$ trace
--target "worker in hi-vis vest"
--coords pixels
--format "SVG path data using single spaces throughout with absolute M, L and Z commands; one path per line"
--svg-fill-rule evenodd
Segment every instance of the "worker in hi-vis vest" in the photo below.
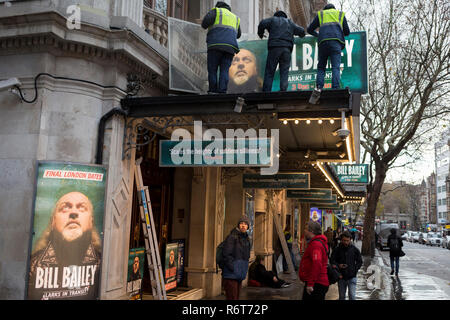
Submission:
M 208 50 L 207 59 L 208 76 L 209 88 L 208 93 L 226 93 L 229 79 L 229 71 L 234 55 L 239 52 L 239 48 L 237 40 L 241 36 L 240 19 L 236 15 L 231 12 L 231 8 L 226 2 L 218 1 L 215 7 L 207 13 L 202 22 L 202 27 L 208 30 L 206 42 Z M 219 80 L 217 78 L 217 72 L 220 67 Z
M 332 69 L 332 89 L 340 89 L 340 74 L 341 52 L 345 47 L 345 41 L 344 37 L 350 35 L 350 30 L 347 23 L 344 12 L 336 10 L 334 4 L 327 4 L 316 16 L 307 29 L 308 33 L 318 38 L 318 59 L 316 85 L 309 102 L 313 104 L 317 104 L 320 98 L 320 94 L 324 86 L 325 71 L 328 60 L 330 57 Z M 315 31 L 319 27 L 319 34 Z

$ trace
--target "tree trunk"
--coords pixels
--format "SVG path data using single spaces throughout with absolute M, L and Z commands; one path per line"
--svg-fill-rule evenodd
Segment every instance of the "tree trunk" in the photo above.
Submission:
M 386 176 L 387 169 L 387 164 L 380 160 L 375 162 L 375 180 L 371 186 L 368 197 L 367 203 L 367 207 L 364 219 L 364 236 L 361 253 L 366 256 L 374 256 L 375 250 L 375 234 L 374 230 L 375 224 L 375 218 L 377 205 Z

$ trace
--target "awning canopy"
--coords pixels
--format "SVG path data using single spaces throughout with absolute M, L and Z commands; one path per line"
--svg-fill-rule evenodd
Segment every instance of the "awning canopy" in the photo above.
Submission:
M 216 128 L 225 133 L 225 129 L 278 129 L 280 141 L 280 156 L 287 160 L 299 160 L 303 162 L 346 162 L 359 160 L 359 128 L 360 94 L 351 92 L 347 89 L 341 90 L 325 90 L 322 94 L 319 105 L 312 105 L 308 103 L 311 91 L 274 92 L 266 93 L 262 92 L 241 94 L 181 95 L 175 96 L 126 98 L 121 101 L 122 108 L 126 110 L 129 118 L 145 118 L 148 125 L 161 133 L 169 133 L 174 129 L 182 127 L 192 129 L 194 120 L 200 120 L 206 128 Z M 350 133 L 348 139 L 343 139 L 337 135 L 337 130 L 341 128 L 343 120 Z

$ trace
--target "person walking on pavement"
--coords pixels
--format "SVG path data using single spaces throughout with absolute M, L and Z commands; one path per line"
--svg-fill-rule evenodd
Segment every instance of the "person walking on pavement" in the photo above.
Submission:
M 325 296 L 328 290 L 329 286 L 327 271 L 328 258 L 327 253 L 328 252 L 327 239 L 322 233 L 320 223 L 309 221 L 305 229 L 305 235 L 306 239 L 309 239 L 309 243 L 301 260 L 299 270 L 299 279 L 305 283 L 303 296 L 302 300 L 325 300 Z
M 333 248 L 333 232 L 331 228 L 332 227 L 328 227 L 326 233 L 325 231 L 325 235 L 327 239 L 327 243 L 329 248 Z
M 403 252 L 402 251 L 401 249 L 403 246 L 402 238 L 397 235 L 397 229 L 393 228 L 390 230 L 391 232 L 392 233 L 388 236 L 387 245 L 389 247 L 390 253 L 391 273 L 389 274 L 393 275 L 394 273 L 394 261 L 395 263 L 395 276 L 398 276 L 399 270 L 399 259 Z
M 249 221 L 247 217 L 241 217 L 236 228 L 234 228 L 226 238 L 223 249 L 224 265 L 222 272 L 223 280 L 223 284 L 227 300 L 238 300 L 240 292 L 242 280 L 246 279 L 249 263 L 251 244 L 247 232 L 249 228 Z
M 362 258 L 359 249 L 351 243 L 351 235 L 347 232 L 341 233 L 341 240 L 340 244 L 333 252 L 330 259 L 330 263 L 337 266 L 341 274 L 341 276 L 338 282 L 339 300 L 345 300 L 347 288 L 348 290 L 349 300 L 356 300 L 356 294 L 357 274 L 362 265 Z
M 336 10 L 334 4 L 327 4 L 316 16 L 307 29 L 308 33 L 318 38 L 318 60 L 316 86 L 310 98 L 309 102 L 312 104 L 317 104 L 320 98 L 321 92 L 324 86 L 325 71 L 328 60 L 330 57 L 332 68 L 332 89 L 339 89 L 340 85 L 340 74 L 341 52 L 345 47 L 345 41 L 344 37 L 350 35 L 350 30 L 344 12 Z M 315 31 L 319 27 L 319 34 Z
M 231 12 L 231 7 L 226 3 L 222 1 L 218 1 L 215 7 L 210 10 L 204 17 L 201 25 L 204 29 L 208 29 L 207 38 L 207 63 L 209 88 L 208 93 L 226 93 L 229 79 L 229 70 L 235 53 L 239 53 L 239 48 L 237 40 L 241 35 L 240 22 L 240 18 Z M 219 82 L 217 79 L 217 72 L 220 67 Z
M 288 74 L 291 62 L 291 55 L 294 43 L 294 35 L 304 37 L 305 33 L 304 29 L 293 22 L 288 18 L 285 12 L 281 11 L 276 11 L 273 17 L 262 20 L 258 26 L 258 35 L 262 40 L 266 28 L 269 32 L 268 47 L 268 53 L 264 76 L 263 89 L 264 92 L 271 92 L 275 72 L 278 64 L 280 69 L 280 91 L 287 91 L 288 83 Z

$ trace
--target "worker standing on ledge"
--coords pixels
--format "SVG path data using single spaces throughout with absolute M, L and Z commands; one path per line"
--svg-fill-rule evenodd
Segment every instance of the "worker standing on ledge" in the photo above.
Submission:
M 308 33 L 318 38 L 318 60 L 316 86 L 310 98 L 309 102 L 312 104 L 317 104 L 320 98 L 321 92 L 324 86 L 325 71 L 328 60 L 328 57 L 330 57 L 332 68 L 332 89 L 339 89 L 340 85 L 340 74 L 341 52 L 345 47 L 345 41 L 344 37 L 350 35 L 350 30 L 347 23 L 344 12 L 336 10 L 334 4 L 327 4 L 316 16 L 307 29 Z M 319 35 L 315 30 L 319 27 Z
M 283 11 L 276 11 L 273 17 L 261 21 L 258 26 L 258 35 L 262 40 L 266 28 L 269 32 L 268 47 L 268 53 L 264 77 L 263 90 L 265 92 L 271 92 L 275 72 L 278 64 L 280 68 L 280 91 L 287 91 L 288 83 L 288 74 L 291 62 L 291 58 L 294 41 L 294 35 L 305 37 L 305 30 L 291 21 Z
M 201 25 L 204 29 L 208 29 L 207 38 L 207 63 L 209 88 L 208 93 L 226 93 L 229 79 L 229 71 L 234 55 L 239 52 L 237 40 L 241 36 L 240 19 L 236 15 L 231 12 L 231 7 L 226 3 L 222 1 L 218 1 L 215 7 L 208 12 L 204 18 Z M 220 67 L 219 82 L 217 79 L 217 72 Z

